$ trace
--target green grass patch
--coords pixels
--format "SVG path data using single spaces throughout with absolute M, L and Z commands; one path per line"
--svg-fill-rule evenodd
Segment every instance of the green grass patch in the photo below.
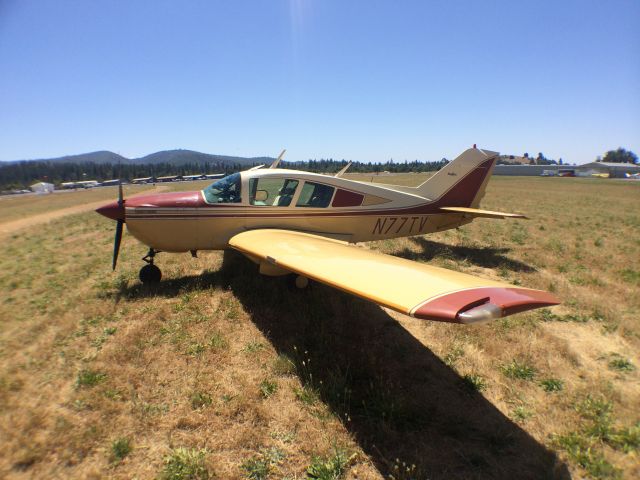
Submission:
M 627 283 L 634 285 L 640 285 L 640 271 L 635 270 L 631 269 L 625 269 L 620 272 L 621 279 Z
M 567 435 L 559 436 L 555 437 L 554 442 L 557 446 L 565 450 L 570 458 L 579 465 L 592 477 L 598 479 L 613 479 L 620 478 L 620 471 L 607 461 L 602 453 L 591 445 L 590 441 L 577 433 L 574 432 Z
M 486 389 L 487 385 L 485 379 L 481 375 L 475 374 L 465 374 L 462 378 L 467 389 L 473 392 L 480 392 Z
M 626 453 L 640 449 L 640 421 L 633 426 L 627 427 L 609 432 L 607 439 L 607 441 L 613 448 L 624 451 Z
M 284 354 L 279 354 L 275 360 L 273 364 L 273 371 L 275 375 L 283 376 L 292 375 L 296 373 L 296 366 L 292 359 L 288 355 Z
M 351 455 L 345 450 L 334 446 L 334 450 L 330 455 L 322 457 L 320 456 L 313 456 L 310 464 L 307 469 L 307 474 L 308 478 L 316 480 L 338 480 L 344 477 L 350 464 L 355 460 L 355 454 Z
M 76 381 L 76 388 L 87 387 L 91 387 L 96 385 L 106 379 L 107 375 L 101 372 L 89 369 L 82 369 L 78 374 Z
M 110 452 L 110 458 L 112 462 L 119 462 L 121 461 L 130 454 L 133 448 L 129 439 L 124 437 L 122 437 L 113 441 L 111 445 Z
M 262 396 L 264 399 L 271 397 L 277 390 L 278 386 L 276 382 L 272 380 L 264 379 L 260 384 L 259 389 Z
M 634 371 L 636 368 L 629 359 L 624 358 L 617 354 L 613 354 L 611 359 L 608 364 L 608 367 L 613 370 L 626 373 Z
M 513 415 L 516 420 L 520 421 L 524 421 L 532 417 L 533 416 L 533 412 L 531 410 L 524 406 L 517 406 L 513 411 Z
M 252 480 L 264 480 L 268 478 L 269 474 L 273 472 L 275 466 L 282 462 L 285 456 L 284 452 L 275 446 L 270 448 L 261 450 L 259 454 L 249 459 L 242 464 L 241 468 L 245 473 L 245 477 Z
M 548 378 L 541 380 L 540 385 L 544 391 L 549 393 L 562 391 L 564 387 L 564 383 L 562 380 L 554 378 Z
M 263 458 L 257 456 L 249 459 L 241 465 L 241 469 L 245 471 L 245 477 L 252 480 L 266 480 L 271 472 L 271 467 L 269 463 Z
M 444 363 L 449 366 L 454 366 L 457 361 L 464 356 L 464 349 L 458 345 L 454 345 L 446 354 L 443 359 Z
M 207 452 L 205 449 L 189 449 L 180 447 L 173 450 L 164 460 L 164 467 L 158 477 L 161 480 L 207 480 L 216 476 L 208 470 L 205 464 L 205 459 Z
M 211 337 L 208 344 L 211 348 L 216 349 L 222 349 L 227 348 L 228 344 L 228 343 L 224 337 L 219 332 L 215 332 Z
M 248 353 L 256 353 L 262 350 L 267 347 L 262 342 L 256 341 L 252 341 L 247 343 L 243 349 L 243 351 L 244 351 Z
M 537 370 L 532 366 L 525 362 L 514 359 L 510 363 L 503 365 L 500 367 L 503 374 L 508 377 L 514 379 L 526 380 L 528 381 L 533 380 L 537 372 Z
M 318 391 L 312 387 L 307 385 L 300 388 L 295 388 L 294 391 L 296 398 L 306 405 L 311 406 L 318 402 L 320 398 Z
M 212 404 L 212 397 L 208 394 L 204 392 L 197 391 L 190 394 L 190 402 L 192 409 L 197 410 L 208 406 Z
M 197 356 L 201 354 L 206 350 L 206 346 L 201 343 L 197 342 L 191 344 L 187 347 L 186 354 L 192 356 Z

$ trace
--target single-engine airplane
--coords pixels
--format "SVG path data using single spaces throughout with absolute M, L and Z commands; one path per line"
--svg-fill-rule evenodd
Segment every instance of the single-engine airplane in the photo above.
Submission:
M 416 318 L 467 324 L 491 320 L 531 309 L 559 304 L 557 298 L 548 292 L 515 286 L 387 255 L 352 245 L 361 242 L 419 235 L 455 228 L 479 218 L 526 218 L 522 215 L 482 210 L 478 208 L 498 156 L 497 152 L 478 149 L 474 145 L 419 186 L 409 187 L 359 182 L 342 178 L 345 168 L 333 176 L 276 168 L 284 151 L 269 168 L 256 167 L 224 177 L 200 191 L 146 195 L 124 200 L 120 186 L 118 200 L 97 209 L 98 213 L 117 221 L 113 258 L 113 270 L 116 266 L 124 222 L 131 234 L 150 248 L 139 276 L 143 283 L 160 282 L 162 272 L 153 262 L 158 252 L 190 252 L 195 257 L 198 250 L 235 249 L 259 265 L 259 273 L 271 276 L 297 274 L 296 285 L 303 289 L 310 278 Z

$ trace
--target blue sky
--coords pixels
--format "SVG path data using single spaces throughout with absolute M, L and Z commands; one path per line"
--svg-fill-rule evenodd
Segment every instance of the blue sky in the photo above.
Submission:
M 640 154 L 640 2 L 636 0 L 588 1 L 282 1 L 66 1 L 0 0 L 0 160 L 50 157 L 105 149 L 133 158 L 164 149 L 183 148 L 212 153 L 248 156 L 277 155 L 282 147 L 288 149 L 287 159 L 332 158 L 372 161 L 452 158 L 472 144 L 512 154 L 527 152 L 578 163 L 590 161 L 607 150 L 623 146 Z

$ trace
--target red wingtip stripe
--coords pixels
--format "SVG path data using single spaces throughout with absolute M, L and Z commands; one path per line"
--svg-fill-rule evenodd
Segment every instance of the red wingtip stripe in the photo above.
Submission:
M 559 300 L 553 295 L 547 292 L 536 290 L 512 287 L 483 287 L 463 290 L 443 295 L 420 305 L 412 315 L 417 318 L 444 322 L 461 323 L 459 314 L 486 303 L 490 303 L 497 306 L 501 309 L 502 317 L 529 310 L 559 304 Z

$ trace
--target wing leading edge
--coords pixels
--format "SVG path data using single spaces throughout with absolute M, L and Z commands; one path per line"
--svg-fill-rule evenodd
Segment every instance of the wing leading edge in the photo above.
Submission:
M 259 229 L 240 233 L 230 239 L 231 247 L 254 259 L 302 275 L 416 318 L 465 324 L 491 320 L 527 310 L 559 304 L 558 300 L 551 294 L 543 291 L 517 287 L 499 282 L 483 279 L 466 274 L 415 262 L 357 247 L 338 241 L 306 233 L 273 229 Z
M 499 219 L 510 218 L 517 218 L 528 219 L 525 215 L 520 214 L 510 213 L 491 211 L 473 208 L 463 207 L 440 207 L 441 211 L 456 213 L 461 213 L 468 216 L 474 217 L 495 218 Z

